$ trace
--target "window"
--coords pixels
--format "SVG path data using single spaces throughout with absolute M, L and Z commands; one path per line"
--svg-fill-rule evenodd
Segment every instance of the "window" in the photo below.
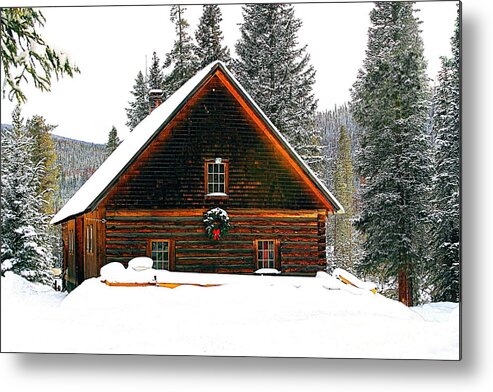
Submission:
M 68 246 L 69 254 L 72 255 L 74 254 L 75 244 L 74 230 L 69 230 L 68 233 Z
M 150 246 L 151 250 L 151 257 L 154 262 L 152 267 L 155 269 L 164 269 L 169 270 L 170 250 L 170 245 L 169 241 L 164 241 L 158 240 L 160 241 L 152 241 Z
M 215 160 L 210 160 L 206 161 L 205 166 L 205 188 L 206 195 L 211 196 L 226 196 L 228 189 L 228 162 L 220 158 L 216 158 Z
M 94 253 L 94 225 L 92 224 L 90 224 L 86 226 L 86 252 L 90 254 Z
M 256 244 L 256 253 L 257 267 L 258 269 L 265 268 L 274 268 L 279 269 L 278 262 L 277 251 L 278 247 L 277 245 L 277 241 L 273 240 L 257 240 L 255 246 Z

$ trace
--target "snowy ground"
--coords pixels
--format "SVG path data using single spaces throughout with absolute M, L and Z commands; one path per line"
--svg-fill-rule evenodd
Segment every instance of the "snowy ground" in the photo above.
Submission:
M 218 287 L 180 286 L 173 289 L 162 287 L 109 287 L 96 278 L 87 280 L 70 294 L 56 292 L 47 287 L 32 284 L 11 273 L 1 279 L 1 349 L 5 352 L 131 353 L 136 354 L 323 357 L 356 358 L 396 358 L 459 359 L 459 305 L 451 303 L 431 304 L 410 309 L 401 304 L 369 291 L 350 288 L 328 275 L 316 278 L 303 278 L 168 273 L 159 279 L 175 282 L 220 283 Z

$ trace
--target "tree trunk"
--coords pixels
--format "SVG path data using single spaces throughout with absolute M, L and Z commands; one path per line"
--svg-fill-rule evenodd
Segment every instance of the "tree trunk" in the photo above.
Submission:
M 413 306 L 412 295 L 412 287 L 411 282 L 409 278 L 407 270 L 403 269 L 399 271 L 398 283 L 399 301 L 408 306 Z

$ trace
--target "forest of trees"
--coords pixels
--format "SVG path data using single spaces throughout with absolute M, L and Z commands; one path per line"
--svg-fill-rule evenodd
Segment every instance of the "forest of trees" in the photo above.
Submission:
M 217 59 L 225 62 L 258 105 L 344 206 L 346 214 L 329 217 L 327 236 L 327 269 L 342 268 L 378 283 L 381 292 L 408 305 L 431 301 L 459 301 L 460 292 L 460 27 L 458 14 L 454 34 L 451 38 L 452 57 L 442 59 L 436 86 L 432 86 L 426 70 L 419 16 L 411 2 L 376 2 L 370 14 L 370 25 L 364 61 L 351 90 L 351 101 L 321 112 L 313 90 L 317 71 L 311 63 L 309 50 L 299 33 L 302 22 L 296 15 L 294 6 L 287 4 L 247 4 L 242 7 L 243 22 L 239 25 L 240 35 L 233 55 L 223 42 L 221 8 L 216 5 L 205 5 L 197 27 L 193 33 L 186 17 L 186 7 L 178 5 L 170 7 L 170 20 L 176 28 L 172 48 L 161 57 L 154 51 L 150 67 L 138 72 L 131 92 L 132 100 L 126 110 L 128 127 L 132 130 L 149 114 L 149 94 L 151 90 L 162 90 L 164 100 L 172 94 L 202 67 Z M 37 199 L 43 207 L 38 213 L 48 216 L 70 197 L 120 143 L 115 126 L 109 131 L 107 145 L 95 145 L 58 137 L 49 137 L 53 128 L 38 115 L 24 123 L 18 111 L 13 127 L 2 131 L 2 147 L 6 146 L 2 159 L 2 187 L 13 190 L 12 180 L 14 146 L 8 138 L 19 137 L 26 146 L 18 159 L 36 163 L 32 172 L 16 172 L 18 177 L 29 175 L 38 177 L 22 196 L 28 204 Z M 2 247 L 2 271 L 21 267 L 13 255 L 16 244 L 27 233 L 39 233 L 39 246 L 54 254 L 56 246 L 47 246 L 41 229 L 19 215 L 19 223 L 13 223 L 18 212 L 12 211 L 9 220 L 2 217 L 2 232 L 14 231 L 8 247 Z M 14 196 L 5 191 L 2 195 L 2 208 L 9 209 Z M 24 272 L 38 280 L 45 279 L 27 267 Z

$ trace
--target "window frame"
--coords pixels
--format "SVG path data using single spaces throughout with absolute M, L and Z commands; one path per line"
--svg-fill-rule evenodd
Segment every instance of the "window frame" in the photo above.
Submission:
M 280 240 L 273 238 L 262 238 L 254 240 L 253 246 L 254 248 L 254 258 L 256 270 L 263 268 L 270 268 L 272 267 L 266 267 L 258 265 L 260 261 L 258 257 L 259 247 L 259 243 L 267 241 L 273 242 L 274 252 L 274 260 L 273 264 L 274 264 L 273 268 L 278 269 L 276 270 L 281 271 L 281 267 L 280 246 Z
M 91 223 L 86 225 L 86 253 L 91 255 L 95 253 L 94 250 L 94 224 Z
M 225 159 L 219 158 L 222 162 L 217 162 L 218 157 L 213 159 L 205 159 L 204 164 L 204 190 L 206 198 L 223 198 L 225 199 L 229 197 L 229 159 Z M 216 192 L 209 192 L 209 182 L 208 178 L 209 174 L 209 164 L 220 164 L 224 165 L 224 194 L 220 195 L 214 194 Z
M 73 229 L 68 229 L 68 251 L 69 255 L 74 255 L 75 251 L 75 230 Z
M 175 240 L 167 238 L 153 238 L 148 240 L 147 247 L 147 256 L 152 259 L 152 243 L 155 242 L 167 242 L 168 244 L 168 271 L 174 271 L 175 269 Z M 153 261 L 153 269 L 154 267 L 154 259 Z

